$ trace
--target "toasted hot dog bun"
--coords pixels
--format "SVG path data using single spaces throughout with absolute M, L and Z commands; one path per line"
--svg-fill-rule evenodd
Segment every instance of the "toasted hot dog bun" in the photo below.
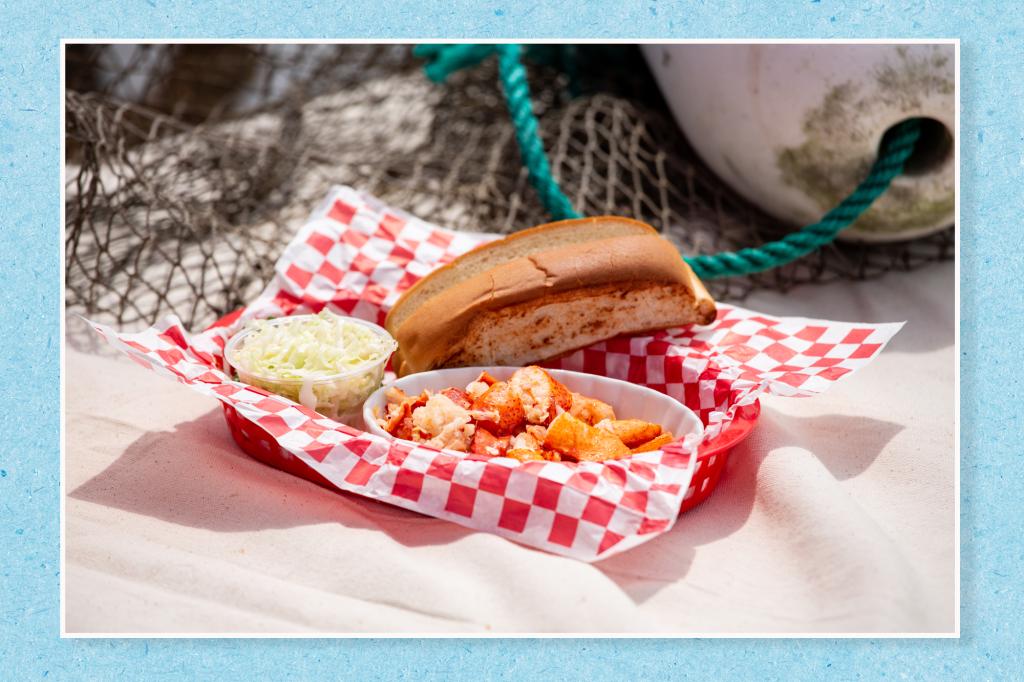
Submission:
M 710 324 L 716 313 L 714 302 L 675 248 L 652 228 L 640 222 L 616 217 L 602 217 L 563 221 L 527 230 L 471 251 L 424 278 L 401 297 L 387 317 L 385 326 L 400 344 L 394 365 L 399 375 L 443 367 L 486 365 L 525 365 L 545 360 L 608 338 L 693 323 Z

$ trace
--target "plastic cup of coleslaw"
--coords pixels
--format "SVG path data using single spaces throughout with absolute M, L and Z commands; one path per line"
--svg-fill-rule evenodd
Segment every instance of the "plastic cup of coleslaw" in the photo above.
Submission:
M 386 363 L 398 345 L 387 331 L 375 324 L 354 318 L 339 316 L 325 310 L 320 313 L 254 321 L 231 338 L 225 348 L 225 358 L 242 382 L 259 387 L 292 400 L 325 416 L 340 421 L 358 421 L 362 403 L 382 385 Z

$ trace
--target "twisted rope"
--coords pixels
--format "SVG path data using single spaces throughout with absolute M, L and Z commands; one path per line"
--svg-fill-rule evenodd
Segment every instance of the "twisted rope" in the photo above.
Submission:
M 867 176 L 854 191 L 820 220 L 778 240 L 755 247 L 708 255 L 689 256 L 684 259 L 700 279 L 713 279 L 757 273 L 785 265 L 811 253 L 834 240 L 837 235 L 864 213 L 901 173 L 920 135 L 920 120 L 910 119 L 896 126 L 885 137 L 878 157 Z M 520 45 L 420 45 L 414 50 L 415 54 L 428 60 L 425 71 L 434 82 L 443 82 L 453 72 L 479 63 L 497 53 L 500 80 L 512 120 L 519 149 L 531 183 L 548 213 L 556 220 L 580 217 L 554 177 L 538 131 L 540 126 L 533 111 Z
M 539 124 L 533 112 L 525 69 L 520 59 L 520 47 L 515 45 L 499 45 L 498 58 L 499 74 L 508 107 L 511 114 L 517 142 L 530 181 L 537 192 L 543 205 L 554 220 L 560 220 L 581 217 L 562 190 L 552 173 L 547 156 L 538 132 Z
M 902 173 L 905 162 L 912 152 L 920 134 L 920 120 L 910 119 L 899 124 L 886 137 L 882 148 L 866 179 L 861 182 L 854 191 L 820 220 L 780 239 L 757 247 L 709 255 L 690 256 L 685 259 L 700 279 L 711 279 L 756 273 L 784 265 L 809 254 L 834 240 L 838 233 L 850 225 L 873 204 L 876 199 L 887 190 L 892 180 Z

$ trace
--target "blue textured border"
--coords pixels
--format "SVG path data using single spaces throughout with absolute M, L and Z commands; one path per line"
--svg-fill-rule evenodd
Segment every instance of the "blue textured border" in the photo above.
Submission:
M 731 2 L 690 5 L 665 0 L 513 3 L 448 0 L 431 9 L 411 0 L 325 2 L 140 0 L 120 3 L 97 1 L 0 0 L 0 326 L 3 330 L 0 495 L 0 678 L 178 678 L 335 677 L 432 679 L 529 677 L 658 678 L 683 676 L 764 679 L 818 678 L 832 672 L 848 678 L 1015 678 L 1021 674 L 1020 632 L 1024 629 L 1020 476 L 1021 343 L 1024 269 L 1021 253 L 1022 108 L 1024 16 L 1014 2 L 859 3 L 857 7 L 821 0 L 780 3 Z M 59 640 L 58 403 L 59 295 L 59 38 L 440 37 L 798 37 L 821 38 L 961 37 L 962 71 L 962 599 L 962 640 L 755 641 L 501 640 L 286 640 Z M 998 400 L 984 401 L 983 382 L 999 381 Z

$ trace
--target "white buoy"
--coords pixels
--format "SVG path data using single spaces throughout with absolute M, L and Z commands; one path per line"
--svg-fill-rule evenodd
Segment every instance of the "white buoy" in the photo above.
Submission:
M 955 49 L 953 44 L 797 44 L 644 45 L 645 56 L 675 117 L 693 147 L 712 170 L 740 194 L 778 218 L 800 226 L 814 222 L 847 195 L 866 176 L 887 129 L 908 118 L 925 118 L 921 139 L 906 168 L 885 193 L 841 238 L 888 242 L 922 236 L 950 226 L 955 218 Z

